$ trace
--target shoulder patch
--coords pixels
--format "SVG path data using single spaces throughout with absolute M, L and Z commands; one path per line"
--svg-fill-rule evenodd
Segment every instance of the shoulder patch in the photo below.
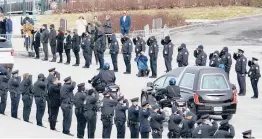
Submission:
M 185 52 L 185 55 L 187 55 L 187 52 Z
M 170 48 L 172 45 L 169 45 Z
M 257 66 L 256 69 L 259 69 Z
M 201 57 L 204 58 L 204 56 Z
M 179 52 L 179 54 L 182 54 L 182 52 Z
M 228 56 L 228 60 L 229 59 L 232 57 Z
M 128 44 L 131 45 L 131 43 Z
M 91 39 L 88 39 L 89 42 Z
M 155 47 L 156 47 L 156 45 L 152 45 Z
M 245 61 L 245 59 L 242 60 Z
M 115 45 L 117 45 L 117 42 L 115 42 Z

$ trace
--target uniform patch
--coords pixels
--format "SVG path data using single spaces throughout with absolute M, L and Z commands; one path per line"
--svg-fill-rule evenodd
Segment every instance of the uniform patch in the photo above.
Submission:
M 131 45 L 131 43 L 128 44 Z
M 90 41 L 90 39 L 87 40 Z
M 201 57 L 204 58 L 204 56 Z
M 187 55 L 187 52 L 185 52 L 185 55 Z
M 103 107 L 103 103 L 102 101 L 100 106 Z
M 245 59 L 242 60 L 245 61 Z
M 117 45 L 117 42 L 115 42 L 115 45 Z
M 168 46 L 171 47 L 171 45 Z
M 167 51 L 165 51 L 165 54 L 167 54 Z
M 153 53 L 152 49 L 150 52 L 151 53 Z
M 152 45 L 155 47 L 156 47 L 156 45 Z
M 200 135 L 202 134 L 202 130 L 200 130 L 196 133 Z
M 139 45 L 141 43 L 136 43 Z
M 229 59 L 232 57 L 228 56 L 228 60 Z
M 259 69 L 257 66 L 256 69 Z
M 151 119 L 150 115 L 148 118 L 148 121 L 152 120 Z
M 182 53 L 183 52 L 178 53 L 181 55 Z

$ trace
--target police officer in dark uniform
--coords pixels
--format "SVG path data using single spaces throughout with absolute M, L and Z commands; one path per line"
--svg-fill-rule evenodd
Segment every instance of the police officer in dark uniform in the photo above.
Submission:
M 84 112 L 85 110 L 84 114 L 87 122 L 88 135 L 88 138 L 95 138 L 95 134 L 97 118 L 97 103 L 99 99 L 99 94 L 95 91 L 93 89 L 89 89 L 91 90 L 88 90 L 86 98 L 84 102 Z
M 194 129 L 192 133 L 192 137 L 195 138 L 213 138 L 214 135 L 218 128 L 217 122 L 213 121 L 213 122 L 209 120 L 209 115 L 207 114 L 202 116 L 201 117 L 201 118 L 203 121 L 202 125 Z
M 48 93 L 49 91 L 48 95 L 50 106 L 50 120 L 49 118 L 50 125 L 50 129 L 52 130 L 56 130 L 56 126 L 57 118 L 59 112 L 60 102 L 60 95 L 61 83 L 59 83 L 57 78 L 55 77 L 54 77 L 52 82 L 53 83 L 49 84 Z
M 228 123 L 229 122 L 228 120 L 224 120 L 220 122 L 220 126 L 217 132 L 215 133 L 214 138 L 234 138 L 235 134 L 235 130 L 233 126 Z
M 139 113 L 140 129 L 141 138 L 149 138 L 149 132 L 151 132 L 151 129 L 149 121 L 150 120 L 150 116 L 152 109 L 151 104 L 150 106 L 146 100 L 144 103 L 143 101 L 142 105 L 141 103 L 142 109 L 140 109 Z
M 184 118 L 182 122 L 183 122 L 183 127 L 181 131 L 181 137 L 184 138 L 191 138 L 192 136 L 192 131 L 193 131 L 195 127 L 194 126 L 196 122 L 197 118 L 197 116 L 188 109 L 183 109 L 182 111 L 184 114 Z
M 74 96 L 73 91 L 76 85 L 76 82 L 72 81 L 70 76 L 66 78 L 65 77 L 64 82 L 65 82 L 61 88 L 60 93 L 61 99 L 60 97 L 61 103 L 61 107 L 63 114 L 63 133 L 70 136 L 72 136 L 74 135 L 70 133 L 71 122 L 72 120 L 72 116 L 73 98 Z
M 215 51 L 215 52 L 210 54 L 209 57 L 210 62 L 209 60 L 209 66 L 212 67 L 219 67 L 220 61 L 219 55 L 219 51 Z
M 85 61 L 85 66 L 84 64 L 83 68 L 89 68 L 90 64 L 90 59 L 92 56 L 92 54 L 90 58 L 90 51 L 92 51 L 91 48 L 92 50 L 91 45 L 91 36 L 84 33 L 82 37 L 83 37 L 82 43 L 81 46 L 83 53 L 83 54 Z
M 155 105 L 153 105 L 152 108 L 153 111 L 150 116 L 151 117 L 150 120 L 150 124 L 152 131 L 152 137 L 155 138 L 162 138 L 163 127 L 163 123 L 165 119 L 165 113 L 162 111 L 161 110 L 157 104 Z
M 244 51 L 240 49 L 238 49 L 238 53 L 234 53 L 233 56 L 233 57 L 236 61 L 235 68 L 235 70 L 237 74 L 237 78 L 240 89 L 239 90 L 239 94 L 237 95 L 241 96 L 245 96 L 246 94 L 246 71 L 247 73 L 246 67 L 247 63 L 247 59 L 244 55 Z
M 86 29 L 86 33 L 87 32 L 90 34 L 91 38 L 90 37 L 91 41 L 91 48 L 92 48 L 90 52 L 89 53 L 90 60 L 90 64 L 92 64 L 92 56 L 94 50 L 95 56 L 96 64 L 98 60 L 97 59 L 96 53 L 95 50 L 95 32 L 96 32 L 93 24 L 89 23 L 88 24 Z
M 131 98 L 132 105 L 129 107 L 128 112 L 128 124 L 130 131 L 131 137 L 129 138 L 139 138 L 139 109 L 140 109 L 138 105 L 139 98 L 137 97 L 132 99 Z
M 133 47 L 132 41 L 130 39 L 126 34 L 122 39 L 121 37 L 122 47 L 121 52 L 122 52 L 126 68 L 126 72 L 123 73 L 125 74 L 131 74 L 131 61 L 130 63 L 132 55 Z
M 12 76 L 9 81 L 8 86 L 9 91 L 11 95 L 11 116 L 14 118 L 18 118 L 17 115 L 18 108 L 20 100 L 21 94 L 19 90 L 19 86 L 21 81 L 21 76 L 18 76 L 18 72 L 20 71 L 16 70 L 12 72 Z
M 105 35 L 102 31 L 98 30 L 97 29 L 97 33 L 95 39 L 95 47 L 97 54 L 98 59 L 100 67 L 96 70 L 98 70 L 102 69 L 102 68 L 104 64 L 104 53 L 106 49 L 106 37 Z
M 146 44 L 145 40 L 143 39 L 141 35 L 139 35 L 135 38 L 133 38 L 133 42 L 135 46 L 135 52 L 137 57 L 141 52 L 145 52 L 146 48 L 145 46 Z
M 186 44 L 182 43 L 181 46 L 178 47 L 178 52 L 177 59 L 178 67 L 184 67 L 188 65 L 188 61 L 189 53 L 186 47 Z
M 159 49 L 159 47 L 157 43 L 157 41 L 155 37 L 156 36 L 151 36 L 147 41 L 147 46 L 148 44 L 149 48 L 148 54 L 150 58 L 150 65 L 152 73 L 152 76 L 148 77 L 151 78 L 156 78 L 157 76 L 157 61 Z
M 9 74 L 8 76 L 8 71 L 3 67 L 2 66 L 0 73 L 0 100 L 1 98 L 0 103 L 0 114 L 6 115 L 5 114 L 6 104 L 8 93 L 7 94 L 8 90 L 8 82 L 10 78 Z
M 98 75 L 94 77 L 93 82 L 96 82 L 99 78 L 101 81 L 102 82 L 106 84 L 102 86 L 106 87 L 107 85 L 114 84 L 116 79 L 114 71 L 110 70 L 108 69 L 110 69 L 110 65 L 107 63 L 105 63 L 102 70 L 101 69 Z
M 29 122 L 29 118 L 30 116 L 31 110 L 33 99 L 33 93 L 32 89 L 33 89 L 32 79 L 32 75 L 30 75 L 27 73 L 23 75 L 23 79 L 19 86 L 19 89 L 22 95 L 22 99 L 24 104 L 23 109 L 23 119 L 25 122 Z
M 176 105 L 173 105 L 172 108 L 172 113 L 169 117 L 168 124 L 168 131 L 169 129 L 168 136 L 170 138 L 179 138 L 181 137 L 181 133 L 183 122 L 182 123 L 183 117 L 183 112 L 179 110 L 178 110 Z
M 84 115 L 84 102 L 86 98 L 87 94 L 85 88 L 85 83 L 81 83 L 76 86 L 78 86 L 78 90 L 76 94 L 74 96 L 75 113 L 77 120 L 77 138 L 84 138 L 84 134 L 87 123 L 86 119 Z
M 252 137 L 252 130 L 248 130 L 243 132 L 242 131 L 243 138 L 246 138 L 251 139 L 255 137 Z
M 220 63 L 224 65 L 225 67 L 225 72 L 227 73 L 228 77 L 229 80 L 229 75 L 232 64 L 232 60 L 231 55 L 228 51 L 228 47 L 224 47 L 221 51 L 219 57 L 220 55 Z
M 114 112 L 114 108 L 118 103 L 117 98 L 109 92 L 111 91 L 109 90 L 105 90 L 103 94 L 104 96 L 103 100 L 102 98 L 101 111 L 101 120 L 103 125 L 102 138 L 110 138 L 111 136 L 112 127 L 113 123 Z M 111 98 L 113 99 L 110 99 Z
M 161 44 L 164 46 L 163 51 L 163 56 L 165 61 L 166 71 L 167 72 L 171 71 L 172 69 L 172 64 L 173 48 L 174 46 L 172 42 L 171 41 L 170 36 L 166 36 L 165 39 L 163 39 L 161 40 Z
M 201 45 L 200 44 L 196 50 L 194 50 L 194 57 L 196 58 L 195 63 L 196 66 L 206 66 L 207 55 L 206 54 L 203 49 L 205 48 Z
M 116 34 L 112 34 L 110 38 L 109 37 L 110 48 L 109 46 L 110 51 L 109 52 L 111 56 L 112 61 L 115 73 L 116 72 L 118 72 L 118 60 L 119 46 L 118 42 L 115 35 Z
M 42 121 L 45 111 L 46 107 L 46 101 L 48 94 L 47 96 L 46 87 L 45 81 L 46 79 L 44 75 L 45 74 L 39 74 L 38 77 L 37 81 L 34 84 L 33 90 L 35 101 L 36 106 L 37 110 L 36 115 L 37 125 L 43 127 L 45 126 L 43 124 Z
M 127 99 L 124 99 L 124 96 L 122 96 L 118 98 L 118 102 L 119 102 L 115 108 L 115 115 L 114 119 L 117 130 L 117 138 L 125 138 L 125 133 L 126 129 L 125 125 L 126 121 L 126 111 L 129 107 L 129 103 Z
M 251 97 L 255 99 L 258 98 L 258 89 L 257 85 L 260 77 L 261 77 L 260 70 L 260 68 L 257 62 L 259 60 L 256 58 L 252 57 L 252 61 L 248 61 L 248 65 L 250 68 L 248 72 L 248 76 L 250 77 L 251 83 L 253 89 L 254 95 L 255 96 Z

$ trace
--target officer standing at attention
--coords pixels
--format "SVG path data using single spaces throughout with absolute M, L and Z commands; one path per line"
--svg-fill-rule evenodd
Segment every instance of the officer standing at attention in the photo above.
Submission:
M 150 106 L 146 100 L 144 103 L 143 101 L 142 105 L 141 103 L 142 109 L 140 109 L 139 113 L 140 129 L 141 138 L 149 138 L 149 132 L 151 132 L 151 129 L 149 121 L 150 120 L 151 108 L 152 110 L 151 104 Z
M 163 39 L 161 40 L 161 44 L 164 46 L 163 51 L 163 56 L 165 61 L 166 71 L 167 72 L 171 71 L 172 69 L 172 64 L 173 48 L 174 46 L 172 42 L 171 41 L 170 36 L 166 36 L 165 39 Z
M 19 89 L 22 95 L 22 99 L 24 104 L 23 109 L 23 119 L 25 122 L 29 122 L 29 118 L 30 116 L 31 110 L 33 99 L 33 94 L 32 90 L 33 88 L 32 79 L 32 75 L 30 75 L 27 73 L 23 75 L 23 79 L 19 86 Z
M 168 131 L 169 129 L 168 136 L 170 138 L 180 138 L 181 136 L 181 132 L 183 123 L 182 122 L 183 118 L 183 114 L 182 111 L 178 110 L 176 105 L 173 105 L 172 108 L 172 113 L 169 117 L 168 124 Z
M 118 60 L 119 46 L 118 42 L 116 38 L 115 34 L 112 34 L 110 38 L 109 37 L 110 48 L 109 46 L 110 52 L 108 53 L 110 53 L 114 69 L 114 72 L 118 72 Z
M 106 38 L 105 34 L 96 27 L 96 30 L 97 34 L 95 38 L 95 47 L 97 54 L 99 65 L 100 65 L 98 69 L 97 70 L 103 69 L 102 68 L 104 64 L 104 53 L 106 49 Z
M 85 61 L 85 66 L 84 64 L 83 68 L 89 68 L 91 60 L 90 62 L 90 59 L 92 56 L 92 54 L 90 58 L 90 56 L 89 53 L 90 55 L 90 50 L 92 53 L 91 42 L 91 36 L 84 33 L 82 37 L 83 37 L 82 43 L 81 46 L 83 53 L 83 54 Z
M 0 114 L 6 115 L 5 114 L 6 104 L 8 93 L 7 95 L 8 89 L 8 82 L 10 78 L 10 76 L 8 74 L 7 70 L 3 67 L 2 66 L 0 73 Z
M 126 72 L 123 73 L 125 74 L 131 74 L 131 62 L 130 62 L 131 60 L 133 48 L 133 46 L 132 42 L 128 36 L 129 35 L 125 35 L 122 39 L 121 37 L 122 47 L 121 51 L 123 55 L 124 61 L 126 68 Z
M 231 55 L 228 51 L 228 47 L 224 47 L 221 51 L 219 57 L 220 55 L 220 64 L 223 64 L 225 67 L 225 71 L 227 74 L 229 80 L 229 75 L 232 64 L 232 60 Z
M 156 36 L 151 36 L 147 41 L 147 46 L 148 44 L 149 48 L 148 54 L 150 58 L 150 65 L 152 73 L 152 76 L 148 77 L 151 78 L 156 78 L 157 76 L 157 61 L 159 49 L 159 47 L 157 43 L 157 41 L 155 37 Z
M 76 82 L 72 81 L 70 76 L 66 78 L 65 77 L 64 82 L 65 82 L 61 88 L 60 93 L 61 99 L 60 97 L 61 103 L 61 107 L 63 114 L 63 133 L 70 136 L 72 136 L 74 135 L 70 133 L 71 122 L 72 120 L 72 116 L 73 98 L 74 96 L 73 91 L 76 85 Z
M 131 98 L 132 105 L 129 107 L 128 112 L 128 125 L 130 130 L 131 138 L 139 138 L 139 109 L 140 109 L 138 105 L 138 102 L 139 98 L 137 97 L 132 99 Z
M 118 98 L 118 102 L 119 102 L 115 108 L 115 115 L 114 119 L 117 130 L 117 138 L 125 138 L 125 134 L 126 128 L 125 124 L 126 122 L 126 111 L 129 107 L 129 103 L 127 99 L 124 99 L 124 96 L 122 96 Z
M 77 120 L 77 138 L 84 138 L 85 129 L 87 124 L 86 117 L 85 119 L 84 112 L 84 102 L 86 98 L 87 94 L 86 93 L 85 87 L 85 83 L 81 83 L 76 86 L 78 86 L 78 90 L 74 96 L 75 113 Z
M 235 130 L 233 126 L 228 123 L 229 122 L 228 120 L 224 120 L 220 122 L 220 126 L 217 132 L 215 133 L 214 138 L 234 138 L 235 134 Z
M 55 77 L 54 77 L 52 82 L 49 86 L 48 93 L 49 91 L 48 96 L 50 103 L 50 121 L 49 119 L 50 125 L 50 129 L 52 130 L 56 130 L 56 126 L 57 118 L 59 112 L 60 102 L 60 95 L 61 83 L 59 83 L 57 78 Z
M 146 43 L 142 37 L 143 36 L 139 35 L 135 38 L 133 38 L 133 42 L 135 46 L 135 52 L 137 57 L 141 52 L 145 52 L 146 48 L 146 46 L 145 48 Z
M 250 68 L 248 72 L 248 76 L 250 77 L 251 83 L 253 89 L 254 95 L 252 98 L 254 99 L 258 98 L 258 89 L 257 85 L 260 77 L 261 77 L 260 70 L 260 68 L 257 62 L 259 60 L 256 58 L 252 57 L 252 61 L 250 61 L 249 60 L 248 65 Z
M 47 97 L 46 86 L 45 82 L 46 78 L 45 78 L 44 74 L 39 74 L 38 77 L 37 81 L 34 84 L 33 90 L 35 101 L 36 106 L 37 110 L 36 115 L 37 125 L 43 127 L 45 126 L 43 124 L 42 121 L 45 111 L 46 107 L 46 101 Z
M 215 121 L 213 121 L 213 122 L 209 120 L 209 115 L 207 114 L 202 116 L 201 117 L 201 118 L 203 121 L 202 125 L 194 129 L 192 133 L 192 137 L 195 138 L 213 138 L 214 135 L 218 128 L 217 122 Z
M 220 62 L 219 53 L 220 52 L 216 51 L 215 52 L 210 54 L 209 57 L 210 62 L 209 60 L 209 66 L 212 67 L 219 67 Z
M 238 49 L 238 53 L 234 53 L 233 56 L 233 57 L 236 61 L 235 68 L 235 70 L 237 74 L 237 80 L 240 88 L 239 90 L 239 94 L 237 95 L 241 96 L 245 96 L 246 94 L 246 71 L 247 73 L 246 67 L 247 63 L 247 59 L 244 55 L 244 51 L 240 49 Z
M 114 111 L 115 106 L 118 104 L 117 98 L 115 98 L 115 96 L 110 93 L 110 90 L 107 90 L 103 93 L 104 97 L 102 100 L 101 109 L 101 120 L 103 125 L 102 138 L 110 138 L 111 136 L 112 127 L 113 123 Z M 111 97 L 112 99 L 109 98 Z
M 91 89 L 89 90 L 88 90 L 86 98 L 84 102 L 84 112 L 85 110 L 84 114 L 87 122 L 88 136 L 88 138 L 95 138 L 95 134 L 97 119 L 97 103 L 99 99 L 99 94 L 95 91 L 93 90 L 95 89 Z
M 151 116 L 150 123 L 150 124 L 152 131 L 152 137 L 155 138 L 162 138 L 163 127 L 163 123 L 165 119 L 165 113 L 162 111 L 161 110 L 157 104 L 153 106 L 152 107 L 153 111 L 150 116 Z
M 252 137 L 252 130 L 248 130 L 243 132 L 242 131 L 243 138 L 254 139 L 254 137 Z
M 11 116 L 14 118 L 18 118 L 17 116 L 18 108 L 20 100 L 21 95 L 20 94 L 19 87 L 21 80 L 21 76 L 18 76 L 18 72 L 20 71 L 16 70 L 12 72 L 12 76 L 9 81 L 8 86 L 9 91 L 11 95 Z
M 177 59 L 178 67 L 184 67 L 188 65 L 188 61 L 189 53 L 186 47 L 186 44 L 182 43 L 181 46 L 178 47 L 178 52 Z
M 200 44 L 196 50 L 194 50 L 194 57 L 196 58 L 195 63 L 196 66 L 206 66 L 207 55 L 204 51 L 203 49 L 205 48 L 201 45 Z

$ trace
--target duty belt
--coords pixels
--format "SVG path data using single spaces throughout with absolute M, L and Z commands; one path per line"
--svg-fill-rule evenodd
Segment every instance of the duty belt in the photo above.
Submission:
M 128 124 L 131 125 L 135 125 L 139 124 L 139 122 L 135 122 L 135 121 L 128 120 Z

